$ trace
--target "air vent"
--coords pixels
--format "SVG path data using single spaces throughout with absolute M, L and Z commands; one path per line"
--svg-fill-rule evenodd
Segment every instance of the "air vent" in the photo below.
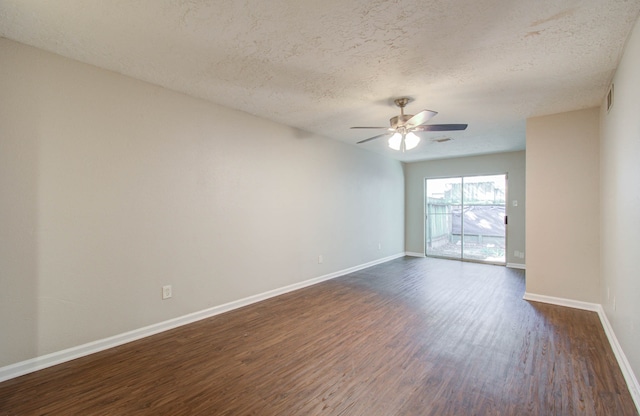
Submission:
M 449 137 L 439 137 L 438 138 L 434 138 L 433 137 L 432 142 L 442 143 L 445 142 L 450 141 L 453 139 Z

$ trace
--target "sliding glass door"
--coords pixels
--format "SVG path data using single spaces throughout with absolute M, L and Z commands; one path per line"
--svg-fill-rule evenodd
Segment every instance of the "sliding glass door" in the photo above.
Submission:
M 505 264 L 506 240 L 506 223 L 505 218 L 506 206 L 506 175 L 489 175 L 485 176 L 458 177 L 431 179 L 426 180 L 426 256 L 442 257 Z
M 426 192 L 426 255 L 451 258 L 462 258 L 460 214 L 462 209 L 462 177 L 455 178 L 427 179 Z

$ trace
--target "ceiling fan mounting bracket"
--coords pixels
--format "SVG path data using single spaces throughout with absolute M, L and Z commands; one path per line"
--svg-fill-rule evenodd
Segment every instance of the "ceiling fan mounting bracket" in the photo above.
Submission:
M 402 97 L 394 100 L 394 102 L 397 106 L 401 108 L 401 111 L 411 100 L 411 99 L 407 97 Z

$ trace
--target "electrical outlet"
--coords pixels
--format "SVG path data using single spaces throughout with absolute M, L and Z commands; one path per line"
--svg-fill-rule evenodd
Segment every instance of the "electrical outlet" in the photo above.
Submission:
M 380 241 L 378 244 L 378 250 L 381 250 L 382 248 Z
M 323 262 L 323 257 L 324 256 L 320 255 L 318 257 L 318 264 L 322 264 Z
M 170 285 L 166 285 L 162 287 L 162 298 L 163 300 L 168 299 L 172 297 L 172 286 Z
M 515 252 L 514 250 L 514 257 L 515 257 L 519 258 L 520 256 L 520 252 L 516 250 Z

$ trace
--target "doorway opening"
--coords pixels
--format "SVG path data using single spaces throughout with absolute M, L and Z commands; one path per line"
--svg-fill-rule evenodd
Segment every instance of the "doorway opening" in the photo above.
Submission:
M 425 186 L 426 238 L 425 255 L 431 257 L 440 257 L 506 265 L 506 192 L 507 174 L 491 175 L 426 179 Z

